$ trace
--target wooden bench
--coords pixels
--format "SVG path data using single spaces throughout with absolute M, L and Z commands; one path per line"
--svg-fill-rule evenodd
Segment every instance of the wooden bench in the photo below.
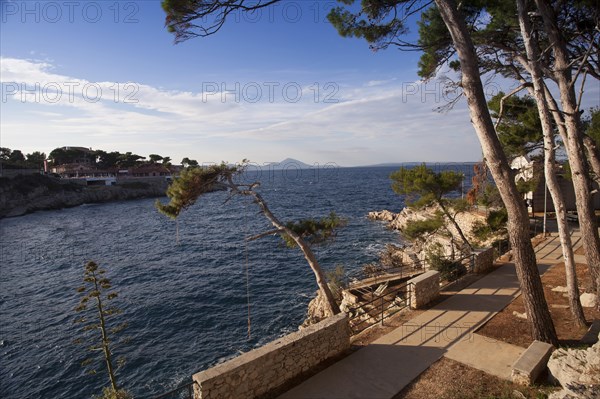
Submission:
M 523 353 L 515 363 L 512 368 L 511 378 L 514 383 L 522 385 L 532 385 L 541 373 L 545 370 L 549 359 L 554 348 L 551 344 L 542 342 L 535 340 Z
M 578 222 L 578 214 L 574 213 L 567 213 L 566 217 L 567 221 L 572 222 Z

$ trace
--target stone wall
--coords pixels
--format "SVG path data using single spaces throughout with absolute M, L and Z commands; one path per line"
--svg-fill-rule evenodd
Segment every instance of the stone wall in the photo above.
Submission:
M 474 251 L 475 258 L 473 272 L 476 273 L 486 273 L 492 269 L 494 264 L 494 248 L 485 248 L 487 249 L 482 249 Z
M 340 354 L 349 349 L 350 345 L 350 332 L 346 315 L 342 313 L 335 316 L 269 343 L 262 347 L 251 351 L 212 368 L 193 375 L 193 380 L 197 383 L 195 397 L 204 399 L 231 398 L 241 399 L 261 397 L 273 391 L 299 375 L 306 372 L 323 361 Z
M 0 177 L 14 178 L 15 177 L 21 175 L 37 175 L 41 174 L 39 169 L 12 169 L 0 168 Z
M 420 309 L 438 297 L 440 290 L 440 273 L 436 271 L 428 271 L 408 281 L 410 288 L 410 305 L 411 309 Z

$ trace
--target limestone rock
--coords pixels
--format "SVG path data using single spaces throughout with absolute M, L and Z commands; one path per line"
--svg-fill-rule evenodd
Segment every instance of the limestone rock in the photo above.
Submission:
M 596 399 L 600 398 L 600 386 L 596 385 L 588 386 L 581 384 L 573 384 L 567 389 L 563 389 L 559 391 L 553 393 L 548 396 L 548 399 Z
M 407 264 L 414 263 L 423 259 L 423 255 L 433 248 L 441 248 L 445 256 L 452 256 L 459 252 L 463 244 L 459 234 L 453 224 L 447 221 L 445 228 L 435 233 L 428 236 L 426 240 L 418 240 L 401 250 L 403 262 Z M 368 217 L 369 219 L 387 222 L 389 228 L 396 230 L 403 231 L 408 226 L 415 222 L 428 219 L 442 212 L 438 205 L 432 205 L 422 209 L 414 209 L 407 207 L 403 208 L 400 213 L 394 213 L 387 210 L 369 212 Z M 479 223 L 485 223 L 485 215 L 474 211 L 468 211 L 457 214 L 455 218 L 463 233 L 470 239 L 471 243 L 475 243 L 476 239 L 472 235 L 472 230 Z M 490 246 L 492 242 L 503 237 L 500 235 L 496 235 L 483 242 L 476 243 L 480 246 L 485 247 Z
M 327 318 L 328 317 L 328 313 L 326 309 L 325 299 L 320 290 L 318 290 L 315 297 L 309 303 L 308 307 L 307 316 L 300 328 L 301 329 L 317 323 Z
M 517 317 L 517 318 L 526 319 L 527 319 L 527 314 L 525 313 L 520 313 L 516 311 L 513 311 L 513 315 Z
M 600 398 L 600 342 L 587 349 L 557 349 L 552 355 L 548 363 L 549 377 L 559 383 L 563 388 L 563 390 L 552 395 L 551 398 L 559 399 L 566 399 L 575 398 L 579 399 Z
M 393 221 L 397 216 L 398 215 L 394 213 L 387 210 L 383 210 L 381 211 L 377 211 L 369 212 L 368 214 L 368 218 L 372 220 L 384 221 L 389 222 Z
M 585 293 L 580 296 L 580 299 L 582 307 L 586 307 L 591 308 L 595 307 L 597 304 L 597 299 L 596 294 L 590 293 Z

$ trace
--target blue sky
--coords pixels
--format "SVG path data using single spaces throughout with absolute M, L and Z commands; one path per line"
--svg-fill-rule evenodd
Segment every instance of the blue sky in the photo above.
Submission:
M 186 156 L 202 162 L 237 161 L 246 158 L 258 163 L 279 161 L 289 156 L 311 164 L 335 163 L 346 166 L 415 161 L 472 161 L 480 158 L 480 148 L 463 101 L 445 115 L 433 110 L 446 102 L 440 82 L 419 83 L 416 72 L 419 53 L 394 50 L 372 52 L 364 41 L 341 38 L 324 17 L 335 1 L 289 1 L 251 17 L 235 16 L 215 35 L 174 45 L 173 38 L 164 27 L 164 14 L 158 1 L 1 1 L 0 43 L 2 94 L 0 128 L 0 145 L 26 152 L 41 150 L 47 153 L 58 146 L 81 146 L 141 154 L 157 153 L 177 161 Z M 594 84 L 584 104 L 598 104 L 598 84 Z M 496 80 L 488 85 L 491 94 L 508 84 Z

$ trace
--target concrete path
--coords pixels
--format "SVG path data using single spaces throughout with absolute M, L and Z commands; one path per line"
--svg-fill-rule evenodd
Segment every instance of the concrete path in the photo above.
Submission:
M 474 353 L 478 351 L 477 343 L 481 341 L 473 337 L 473 332 L 512 301 L 520 293 L 514 265 L 506 264 L 445 301 L 426 311 L 366 347 L 361 349 L 279 397 L 285 399 L 363 398 L 378 399 L 392 398 L 414 379 L 446 353 L 455 344 L 472 345 Z
M 550 263 L 555 264 L 563 261 L 562 246 L 561 248 L 560 240 L 557 233 L 554 233 L 542 243 L 535 248 L 536 256 L 539 262 Z M 572 230 L 571 235 L 572 244 L 574 253 L 582 246 L 581 234 L 579 230 Z M 586 263 L 585 256 L 579 255 L 575 255 L 575 261 L 579 263 Z
M 508 263 L 487 275 L 443 302 L 424 312 L 386 335 L 338 362 L 279 397 L 283 399 L 326 399 L 346 398 L 391 399 L 430 366 L 446 354 L 457 360 L 503 378 L 507 378 L 508 369 L 520 354 L 520 348 L 474 334 L 475 330 L 481 326 L 518 296 L 520 292 L 514 264 Z M 537 248 L 540 272 L 544 272 L 552 265 L 559 262 L 562 257 L 558 238 L 551 238 Z M 480 361 L 484 357 L 490 361 Z
M 472 334 L 469 340 L 459 342 L 454 345 L 445 353 L 444 357 L 456 361 L 506 380 L 511 380 L 512 366 L 525 350 L 525 348 L 513 345 L 477 334 Z

